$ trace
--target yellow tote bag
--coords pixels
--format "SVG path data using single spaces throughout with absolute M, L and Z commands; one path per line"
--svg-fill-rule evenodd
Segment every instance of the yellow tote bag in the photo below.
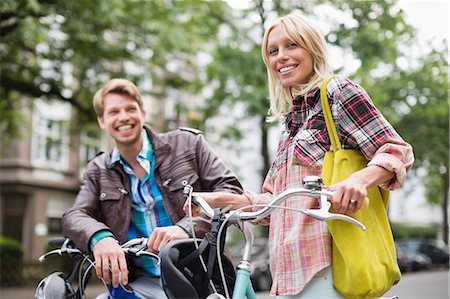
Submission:
M 332 249 L 333 283 L 338 292 L 347 298 L 376 298 L 381 296 L 400 280 L 401 274 L 397 263 L 395 247 L 392 233 L 386 210 L 388 202 L 388 191 L 377 187 L 368 189 L 369 205 L 362 208 L 351 216 L 365 225 L 367 229 L 363 231 L 358 227 L 347 222 L 335 220 L 326 221 L 333 240 Z M 321 102 L 328 132 L 333 150 L 326 153 L 322 170 L 322 178 L 325 185 L 331 185 L 345 179 L 355 172 L 365 167 L 368 161 L 360 151 L 351 149 L 342 149 L 331 112 L 326 92 L 326 86 L 331 78 L 327 78 L 321 88 Z

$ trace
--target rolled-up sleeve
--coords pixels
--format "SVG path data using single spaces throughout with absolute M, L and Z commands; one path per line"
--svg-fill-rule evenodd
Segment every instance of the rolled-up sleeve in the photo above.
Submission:
M 342 78 L 339 82 L 340 88 L 336 91 L 335 97 L 336 102 L 334 106 L 337 111 L 338 118 L 334 121 L 339 124 L 339 137 L 342 143 L 342 147 L 355 148 L 361 151 L 369 161 L 368 165 L 377 165 L 395 174 L 393 178 L 379 186 L 388 190 L 399 188 L 406 178 L 406 174 L 412 167 L 414 160 L 413 150 L 410 144 L 404 141 L 403 139 L 375 106 L 366 91 L 358 85 Z
M 387 170 L 395 174 L 395 176 L 390 180 L 379 186 L 387 190 L 392 190 L 397 188 L 401 186 L 404 181 L 406 177 L 406 173 L 410 170 L 412 166 L 414 161 L 414 157 L 412 147 L 408 144 L 399 140 L 394 140 L 390 142 L 385 144 L 379 148 L 371 160 L 368 164 L 368 166 L 372 165 L 376 165 L 382 167 Z

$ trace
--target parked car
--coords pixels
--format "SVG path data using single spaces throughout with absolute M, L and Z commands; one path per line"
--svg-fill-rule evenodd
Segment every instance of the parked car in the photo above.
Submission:
M 410 272 L 415 271 L 424 270 L 428 269 L 432 267 L 432 263 L 431 258 L 423 254 L 410 251 L 407 251 L 402 247 L 397 244 L 396 243 L 397 261 L 400 269 L 402 273 Z
M 409 253 L 416 253 L 423 254 L 427 256 L 431 259 L 432 266 L 437 267 L 442 267 L 449 268 L 449 256 L 450 256 L 448 247 L 437 243 L 430 240 L 419 240 L 412 239 L 408 240 L 402 240 L 396 242 L 398 246 L 404 250 Z

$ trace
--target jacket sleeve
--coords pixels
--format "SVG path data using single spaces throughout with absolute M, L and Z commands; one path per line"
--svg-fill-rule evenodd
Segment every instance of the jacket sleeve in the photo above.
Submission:
M 227 192 L 231 193 L 242 194 L 243 190 L 241 184 L 236 176 L 214 152 L 205 140 L 202 134 L 198 134 L 190 136 L 195 139 L 195 153 L 197 161 L 197 170 L 199 177 L 201 187 L 201 191 L 210 192 Z M 201 237 L 210 230 L 210 222 L 205 214 L 193 219 L 193 224 L 195 228 L 195 234 L 197 237 Z M 182 226 L 192 234 L 192 223 L 187 215 L 175 223 Z
M 76 246 L 84 251 L 88 252 L 90 248 L 89 245 L 90 240 L 95 233 L 102 230 L 110 231 L 109 227 L 99 221 L 99 211 L 100 207 L 99 198 L 98 185 L 95 177 L 98 177 L 98 172 L 94 163 L 90 162 L 87 167 L 82 180 L 79 192 L 76 198 L 74 205 L 64 213 L 62 220 L 62 226 L 63 234 L 74 242 Z
M 198 134 L 196 137 L 196 154 L 198 161 L 198 168 L 202 185 L 204 189 L 203 191 L 226 192 L 241 194 L 243 192 L 241 184 L 236 176 L 214 152 L 207 143 L 202 135 Z

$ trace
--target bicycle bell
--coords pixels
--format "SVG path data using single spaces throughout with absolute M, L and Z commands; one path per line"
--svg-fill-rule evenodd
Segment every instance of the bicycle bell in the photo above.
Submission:
M 303 179 L 303 184 L 306 189 L 319 190 L 323 187 L 323 181 L 321 177 L 315 176 L 305 176 Z

